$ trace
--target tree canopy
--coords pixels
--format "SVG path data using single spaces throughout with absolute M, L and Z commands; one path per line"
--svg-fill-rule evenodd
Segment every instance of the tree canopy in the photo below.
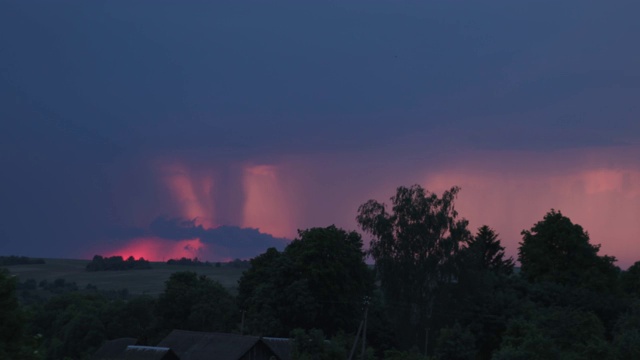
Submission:
M 514 266 L 514 262 L 512 258 L 506 258 L 503 245 L 502 246 L 497 233 L 486 224 L 478 229 L 478 233 L 467 242 L 466 255 L 467 267 L 475 271 L 491 271 L 508 275 L 512 273 Z
M 383 292 L 388 303 L 397 306 L 396 316 L 404 320 L 395 322 L 403 325 L 397 330 L 404 339 L 416 338 L 415 330 L 428 326 L 431 319 L 436 292 L 441 284 L 451 284 L 457 277 L 457 256 L 462 244 L 470 240 L 467 220 L 459 217 L 454 205 L 454 201 L 460 189 L 456 186 L 444 192 L 441 197 L 424 190 L 419 184 L 411 187 L 399 187 L 391 200 L 391 212 L 387 211 L 386 205 L 375 200 L 370 200 L 359 207 L 357 220 L 364 231 L 372 235 L 370 252 L 375 261 Z M 405 333 L 410 328 L 406 324 L 413 325 L 413 334 Z
M 543 220 L 537 223 L 529 230 L 522 230 L 523 240 L 520 244 L 518 258 L 521 264 L 521 271 L 523 276 L 532 282 L 548 281 L 561 284 L 576 285 L 602 290 L 612 290 L 612 285 L 616 284 L 617 270 L 613 264 L 617 260 L 613 257 L 597 255 L 601 245 L 594 245 L 589 242 L 589 235 L 580 225 L 574 224 L 559 211 L 553 209 L 544 216 Z
M 23 325 L 24 317 L 19 305 L 15 292 L 16 288 L 16 280 L 10 276 L 6 270 L 0 268 L 0 358 L 22 358 L 27 355 L 23 346 L 24 339 L 23 337 L 24 323 Z
M 299 231 L 299 236 L 287 246 L 282 254 L 273 248 L 253 259 L 251 268 L 245 272 L 239 282 L 238 304 L 246 313 L 248 330 L 253 333 L 274 336 L 287 335 L 294 328 L 310 329 L 315 327 L 332 336 L 339 330 L 351 330 L 357 328 L 364 297 L 370 294 L 373 288 L 373 277 L 364 261 L 365 256 L 361 236 L 355 232 L 348 232 L 333 226 L 323 228 L 315 228 Z
M 169 330 L 177 328 L 188 330 L 203 331 L 228 331 L 234 328 L 239 316 L 234 299 L 230 293 L 220 283 L 202 275 L 198 275 L 194 272 L 175 272 L 166 283 L 165 291 L 158 297 L 157 312 L 162 328 Z

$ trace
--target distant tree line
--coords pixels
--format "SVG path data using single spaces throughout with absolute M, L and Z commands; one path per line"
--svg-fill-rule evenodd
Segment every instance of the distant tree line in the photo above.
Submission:
M 196 257 L 192 259 L 190 258 L 183 257 L 179 259 L 170 259 L 165 263 L 169 265 L 186 266 L 205 266 L 209 267 L 213 266 L 218 267 L 222 267 L 223 265 L 227 267 L 240 268 L 246 268 L 248 269 L 251 265 L 249 260 L 235 259 L 224 263 L 218 262 L 212 263 L 208 261 L 203 262 Z
M 137 260 L 132 256 L 124 260 L 122 256 L 103 257 L 99 255 L 95 255 L 91 261 L 86 266 L 86 271 L 109 271 L 132 270 L 136 270 L 151 269 L 150 262 L 142 258 Z
M 237 268 L 247 268 L 247 269 L 251 267 L 251 262 L 248 260 L 244 259 L 237 259 L 224 263 L 226 267 L 227 266 Z
M 218 282 L 192 272 L 174 272 L 160 296 L 114 297 L 89 289 L 64 292 L 34 303 L 17 303 L 16 280 L 4 272 L 0 276 L 0 358 L 40 359 L 87 358 L 107 339 L 135 337 L 143 344 L 154 345 L 173 328 L 294 338 L 293 359 L 325 360 L 334 359 L 429 360 L 464 359 L 640 359 L 640 261 L 624 272 L 615 266 L 615 258 L 599 254 L 599 246 L 592 244 L 587 232 L 559 211 L 551 210 L 529 229 L 523 231 L 518 253 L 519 269 L 514 269 L 515 260 L 506 256 L 498 234 L 486 224 L 473 232 L 455 208 L 456 186 L 439 196 L 418 186 L 398 188 L 389 205 L 371 199 L 358 209 L 357 220 L 363 232 L 372 238 L 370 248 L 365 252 L 361 234 L 332 226 L 302 230 L 282 252 L 272 248 L 251 260 L 239 283 L 235 297 Z M 364 262 L 369 255 L 376 263 L 372 268 Z
M 31 258 L 23 256 L 15 256 L 0 256 L 0 266 L 22 265 L 33 264 L 45 264 L 45 260 L 38 258 Z
M 179 259 L 171 259 L 167 261 L 167 265 L 192 266 L 206 266 L 210 267 L 214 265 L 208 261 L 204 262 L 200 261 L 197 257 L 193 258 L 193 259 L 183 257 Z

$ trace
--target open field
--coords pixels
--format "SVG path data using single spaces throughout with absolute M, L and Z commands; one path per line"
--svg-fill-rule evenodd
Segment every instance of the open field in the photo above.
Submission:
M 35 279 L 38 283 L 43 280 L 50 282 L 62 277 L 66 282 L 76 282 L 79 288 L 85 288 L 87 284 L 93 284 L 100 290 L 120 290 L 125 288 L 133 295 L 143 294 L 156 295 L 164 291 L 164 284 L 172 273 L 180 271 L 192 271 L 210 278 L 219 282 L 234 293 L 237 287 L 237 282 L 245 269 L 223 265 L 219 267 L 166 265 L 168 264 L 160 262 L 151 262 L 152 269 L 143 270 L 86 272 L 85 267 L 91 261 L 87 260 L 61 259 L 45 259 L 46 264 L 26 265 L 14 265 L 5 267 L 22 282 L 28 279 Z

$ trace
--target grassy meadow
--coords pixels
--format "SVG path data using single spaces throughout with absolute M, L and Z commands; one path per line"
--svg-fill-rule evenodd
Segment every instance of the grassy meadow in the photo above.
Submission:
M 61 259 L 45 259 L 46 264 L 13 265 L 5 267 L 22 282 L 32 278 L 38 283 L 44 279 L 50 283 L 60 278 L 65 279 L 66 282 L 75 282 L 81 290 L 89 284 L 95 285 L 99 290 L 116 290 L 127 289 L 132 296 L 141 294 L 156 295 L 163 291 L 165 282 L 172 273 L 180 271 L 192 271 L 210 278 L 219 282 L 235 294 L 238 280 L 245 269 L 224 264 L 220 267 L 210 266 L 196 266 L 168 265 L 162 262 L 151 262 L 152 269 L 142 270 L 112 271 L 103 271 L 89 272 L 84 269 L 91 260 Z

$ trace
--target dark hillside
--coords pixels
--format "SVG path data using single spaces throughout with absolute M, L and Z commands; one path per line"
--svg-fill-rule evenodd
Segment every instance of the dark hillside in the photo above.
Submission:
M 69 282 L 75 282 L 81 290 L 90 284 L 101 290 L 116 290 L 127 289 L 131 295 L 143 294 L 156 295 L 163 291 L 165 283 L 172 273 L 180 271 L 192 271 L 210 278 L 219 282 L 228 289 L 235 293 L 238 280 L 245 269 L 223 264 L 219 267 L 168 265 L 162 262 L 151 262 L 151 269 L 140 271 L 109 271 L 87 272 L 86 267 L 90 260 L 64 259 L 45 259 L 45 264 L 14 265 L 5 267 L 22 282 L 32 278 L 38 283 L 44 280 L 50 283 L 61 278 Z

